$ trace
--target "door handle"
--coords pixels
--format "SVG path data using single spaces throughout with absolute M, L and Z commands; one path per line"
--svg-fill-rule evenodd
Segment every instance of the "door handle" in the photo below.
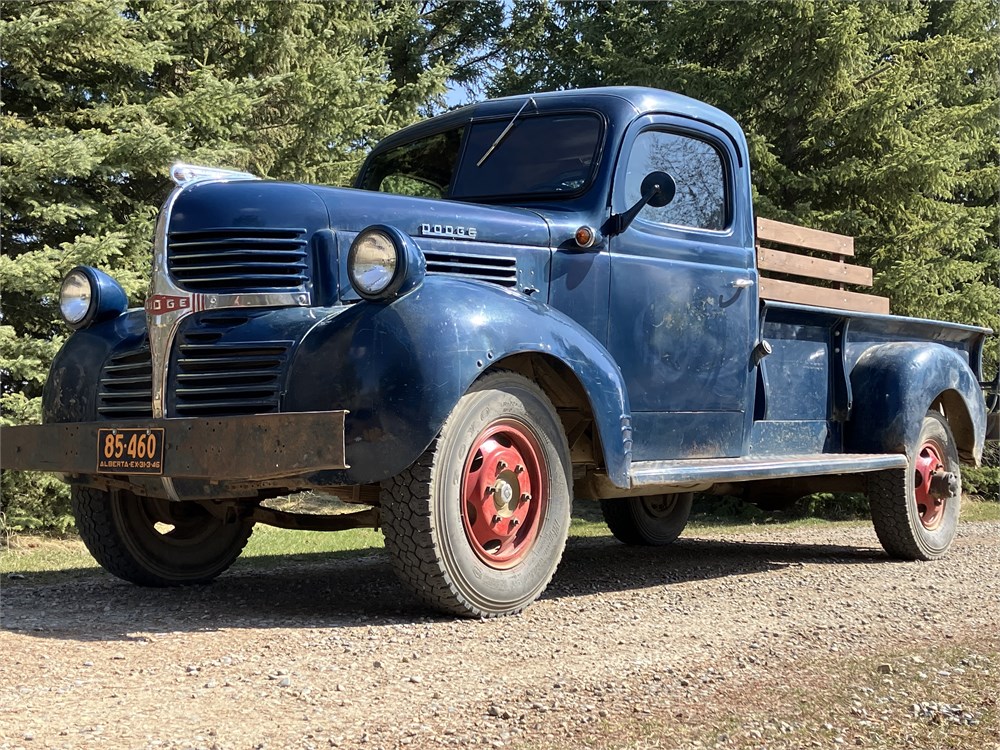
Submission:
M 752 279 L 746 278 L 740 278 L 730 282 L 729 286 L 734 288 L 741 289 L 751 287 L 754 283 Z

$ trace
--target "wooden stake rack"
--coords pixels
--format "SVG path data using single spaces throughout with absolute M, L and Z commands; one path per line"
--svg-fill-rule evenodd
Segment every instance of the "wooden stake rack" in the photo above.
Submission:
M 847 263 L 845 259 L 854 257 L 854 237 L 841 235 L 761 218 L 756 218 L 756 247 L 758 268 L 761 272 L 760 285 L 760 299 L 812 305 L 861 312 L 889 314 L 889 300 L 885 297 L 848 290 L 847 286 L 872 287 L 873 280 L 872 269 Z M 786 280 L 788 276 L 810 279 L 813 283 Z

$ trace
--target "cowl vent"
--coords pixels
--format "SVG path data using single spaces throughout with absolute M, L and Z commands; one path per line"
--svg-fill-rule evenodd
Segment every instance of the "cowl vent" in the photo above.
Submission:
M 517 278 L 516 259 L 512 257 L 503 257 L 462 254 L 453 254 L 437 252 L 424 252 L 428 274 L 441 274 L 474 279 L 512 288 L 517 287 Z

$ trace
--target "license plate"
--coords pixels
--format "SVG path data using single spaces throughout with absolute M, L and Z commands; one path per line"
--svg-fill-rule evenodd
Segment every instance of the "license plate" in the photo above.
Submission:
M 163 454 L 164 428 L 110 429 L 98 429 L 97 462 L 97 472 L 123 474 L 146 474 L 159 475 L 163 473 Z

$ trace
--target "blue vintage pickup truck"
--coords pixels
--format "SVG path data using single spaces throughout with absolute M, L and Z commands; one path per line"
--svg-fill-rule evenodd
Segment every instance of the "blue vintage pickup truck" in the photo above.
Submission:
M 849 238 L 754 219 L 745 136 L 733 118 L 698 101 L 650 88 L 603 88 L 488 100 L 414 125 L 384 140 L 368 156 L 352 190 L 267 181 L 249 175 L 180 164 L 157 223 L 150 290 L 143 309 L 129 309 L 121 286 L 100 270 L 78 266 L 64 280 L 59 304 L 74 333 L 53 362 L 44 398 L 44 424 L 3 430 L 3 467 L 57 471 L 71 484 L 78 530 L 97 561 L 118 577 L 150 587 L 205 582 L 217 577 L 241 553 L 254 523 L 327 530 L 379 525 L 399 576 L 427 605 L 477 618 L 519 612 L 539 596 L 556 570 L 568 533 L 572 502 L 599 501 L 613 534 L 628 544 L 666 544 L 684 529 L 694 492 L 740 492 L 770 508 L 822 488 L 866 492 L 877 534 L 891 557 L 928 560 L 944 555 L 955 535 L 961 494 L 959 461 L 979 462 L 988 420 L 981 380 L 986 329 L 889 315 L 886 300 L 856 290 L 868 269 L 787 251 L 791 245 L 851 255 Z M 314 516 L 267 507 L 266 500 L 307 488 L 359 505 L 357 512 Z M 789 280 L 807 266 L 834 283 L 811 286 Z

